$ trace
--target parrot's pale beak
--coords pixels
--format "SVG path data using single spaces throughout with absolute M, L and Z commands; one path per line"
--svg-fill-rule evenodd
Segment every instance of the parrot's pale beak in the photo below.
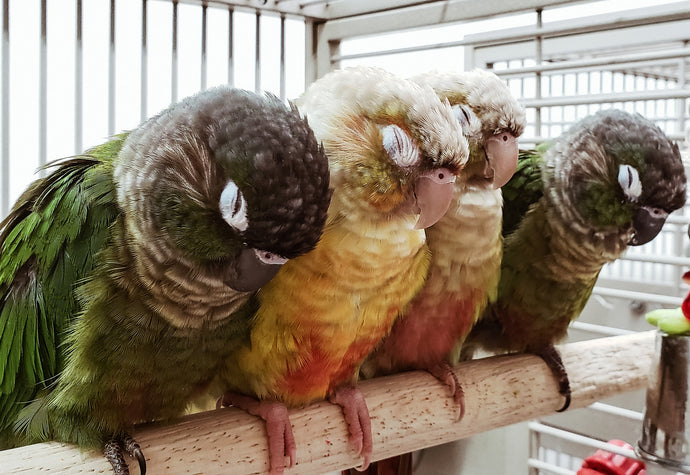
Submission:
M 449 207 L 453 196 L 453 192 L 456 175 L 446 168 L 438 168 L 426 173 L 419 177 L 415 185 L 416 204 L 419 210 L 419 217 L 414 229 L 424 229 L 433 225 L 445 214 Z
M 655 238 L 661 230 L 669 214 L 662 210 L 645 206 L 639 209 L 633 218 L 633 235 L 629 243 L 634 246 L 646 244 Z
M 485 177 L 493 180 L 492 184 L 494 189 L 498 189 L 507 183 L 516 171 L 519 151 L 517 138 L 508 132 L 504 132 L 495 135 L 487 139 L 484 147 L 487 159 L 485 173 Z

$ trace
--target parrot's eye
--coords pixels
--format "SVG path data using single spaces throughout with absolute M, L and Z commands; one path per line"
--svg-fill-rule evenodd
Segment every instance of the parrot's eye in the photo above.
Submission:
M 631 201 L 637 201 L 642 192 L 642 185 L 640 180 L 638 171 L 630 165 L 625 164 L 619 166 L 618 181 L 625 196 Z
M 224 220 L 232 227 L 241 232 L 246 230 L 248 226 L 247 209 L 246 201 L 234 181 L 230 180 L 226 185 L 221 194 L 220 199 L 219 207 Z
M 272 252 L 267 251 L 257 250 L 255 249 L 254 251 L 258 259 L 265 264 L 272 265 L 281 265 L 286 263 L 289 260 Z
M 477 120 L 477 118 L 473 111 L 466 105 L 454 105 L 452 109 L 457 120 L 461 126 L 466 135 L 474 125 Z
M 401 167 L 410 167 L 418 164 L 421 158 L 419 149 L 408 134 L 396 125 L 390 125 L 382 128 L 382 145 L 394 163 Z

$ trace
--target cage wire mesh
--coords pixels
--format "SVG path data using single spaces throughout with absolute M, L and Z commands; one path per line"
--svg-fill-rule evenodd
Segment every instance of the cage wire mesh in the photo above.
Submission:
M 286 99 L 298 97 L 308 82 L 334 68 L 363 64 L 379 66 L 405 76 L 432 69 L 487 68 L 502 76 L 527 109 L 528 126 L 519 144 L 525 148 L 560 135 L 573 122 L 600 109 L 614 107 L 642 114 L 655 122 L 678 143 L 687 164 L 690 153 L 685 137 L 690 126 L 690 3 L 659 0 L 487 1 L 473 8 L 467 0 L 415 2 L 409 1 L 314 0 L 182 2 L 167 0 L 2 0 L 3 47 L 0 51 L 2 106 L 0 121 L 0 216 L 4 216 L 40 166 L 51 160 L 78 153 L 117 132 L 131 128 L 178 99 L 205 88 L 226 83 L 256 91 L 267 91 Z M 687 206 L 670 217 L 660 235 L 650 244 L 630 249 L 622 259 L 604 268 L 592 298 L 579 321 L 571 327 L 572 340 L 651 329 L 640 315 L 654 307 L 678 305 L 688 289 L 679 278 L 690 266 L 689 217 Z M 521 433 L 528 447 L 521 460 L 510 460 L 511 473 L 575 473 L 585 457 L 602 446 L 611 437 L 634 443 L 639 434 L 643 401 L 641 392 L 587 408 L 527 424 Z M 458 469 L 442 473 L 474 473 L 471 453 Z M 469 5 L 467 12 L 453 13 L 452 4 Z M 420 458 L 429 472 L 428 456 Z

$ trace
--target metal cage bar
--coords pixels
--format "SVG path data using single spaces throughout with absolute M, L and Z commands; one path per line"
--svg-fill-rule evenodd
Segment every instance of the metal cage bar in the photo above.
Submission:
M 280 30 L 279 75 L 279 96 L 282 100 L 286 100 L 286 66 L 285 62 L 286 24 L 285 26 L 286 18 L 284 14 L 280 16 Z
M 200 83 L 200 88 L 203 90 L 207 88 L 207 75 L 208 71 L 207 58 L 207 47 L 208 27 L 207 23 L 208 7 L 206 4 L 202 4 L 202 15 L 201 38 L 201 60 Z
M 10 55 L 9 50 L 10 42 L 9 25 L 10 19 L 9 0 L 3 0 L 2 31 L 2 95 L 1 99 L 2 101 L 2 129 L 1 133 L 2 143 L 2 148 L 0 158 L 0 212 L 4 217 L 9 211 L 9 202 L 10 198 L 9 187 L 10 164 L 9 149 L 10 138 L 9 133 L 10 83 Z
M 74 111 L 74 149 L 76 153 L 82 149 L 83 123 L 83 5 L 82 0 L 76 0 L 75 37 L 75 75 L 74 94 L 75 98 Z
M 140 122 L 144 122 L 148 116 L 148 28 L 148 19 L 147 15 L 148 9 L 148 0 L 142 0 L 141 17 L 141 29 L 142 27 L 141 40 L 140 81 Z
M 172 0 L 172 39 L 171 62 L 171 103 L 177 102 L 178 96 L 178 83 L 179 81 L 178 77 L 179 73 L 178 66 L 178 0 Z
M 40 29 L 39 72 L 39 89 L 38 93 L 39 99 L 38 149 L 38 163 L 41 168 L 47 161 L 47 4 L 46 0 L 41 0 L 40 5 L 41 24 Z M 39 175 L 44 176 L 46 171 L 40 168 Z
M 108 121 L 107 126 L 108 136 L 113 136 L 116 131 L 116 47 L 116 0 L 110 0 L 110 12 L 109 43 L 108 66 Z
M 255 67 L 254 90 L 257 94 L 261 92 L 261 25 L 261 14 L 260 10 L 256 10 L 256 14 L 255 31 L 256 29 L 255 38 Z
M 234 49 L 233 36 L 234 14 L 234 10 L 232 7 L 228 7 L 228 32 L 229 30 L 228 39 L 228 62 L 227 81 L 229 85 L 234 86 Z

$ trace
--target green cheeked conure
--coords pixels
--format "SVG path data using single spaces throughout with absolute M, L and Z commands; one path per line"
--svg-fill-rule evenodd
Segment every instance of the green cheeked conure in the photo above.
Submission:
M 497 300 L 491 304 L 468 338 L 463 349 L 466 356 L 477 346 L 496 352 L 532 352 L 542 357 L 555 374 L 566 401 L 561 410 L 565 410 L 570 403 L 570 389 L 566 371 L 553 344 L 565 337 L 569 323 L 579 316 L 589 298 L 602 266 L 620 257 L 630 245 L 643 245 L 656 237 L 670 213 L 682 207 L 686 199 L 686 178 L 678 147 L 654 124 L 640 115 L 616 110 L 604 110 L 583 119 L 551 143 L 533 150 L 521 152 L 516 173 L 503 190 L 504 210 L 504 246 Z
M 76 157 L 53 165 L 53 173 L 32 183 L 0 227 L 0 448 L 48 440 L 75 443 L 84 448 L 102 448 L 117 474 L 129 473 L 123 452 L 136 456 L 145 472 L 145 457 L 129 434 L 136 423 L 181 416 L 190 400 L 206 391 L 219 363 L 248 336 L 254 291 L 269 281 L 285 261 L 314 249 L 322 233 L 331 194 L 327 160 L 305 119 L 274 96 L 263 97 L 240 89 L 214 88 L 181 101 L 136 128 Z

